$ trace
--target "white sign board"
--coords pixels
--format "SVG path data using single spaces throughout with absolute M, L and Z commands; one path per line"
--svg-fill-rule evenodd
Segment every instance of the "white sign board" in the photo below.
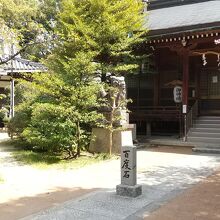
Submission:
M 176 103 L 181 103 L 182 101 L 182 87 L 180 86 L 175 86 L 173 91 L 174 101 Z
M 212 76 L 212 83 L 218 83 L 218 76 Z
M 132 131 L 130 130 L 126 131 L 121 131 L 121 146 L 129 146 L 133 145 L 132 135 Z
M 183 106 L 182 113 L 186 114 L 187 112 L 187 105 L 183 105 L 182 108 Z

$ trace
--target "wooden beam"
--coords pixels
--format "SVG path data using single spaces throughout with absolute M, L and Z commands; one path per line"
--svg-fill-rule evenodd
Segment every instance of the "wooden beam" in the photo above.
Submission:
M 219 55 L 220 53 L 220 46 L 216 46 L 216 47 L 204 49 L 199 49 L 190 51 L 189 53 L 191 53 L 188 55 L 192 56 L 196 56 L 206 54 L 210 54 Z
M 215 44 L 214 40 L 219 39 L 219 38 L 220 33 L 217 37 L 214 33 L 213 36 L 206 37 L 202 38 L 197 38 L 195 33 L 195 36 L 196 37 L 188 39 L 187 37 L 180 36 L 182 37 L 176 37 L 177 40 L 175 41 L 169 41 L 171 40 L 166 41 L 166 39 L 160 39 L 160 42 L 157 42 L 157 40 L 153 41 L 150 42 L 153 42 L 148 45 L 150 45 L 157 49 L 162 48 L 167 48 L 165 47 L 171 48 L 169 47 L 175 48 L 179 48 L 183 47 L 183 40 L 187 41 L 186 42 L 186 46 L 190 46 L 189 47 L 192 45 L 204 43 L 213 43 L 213 47 Z

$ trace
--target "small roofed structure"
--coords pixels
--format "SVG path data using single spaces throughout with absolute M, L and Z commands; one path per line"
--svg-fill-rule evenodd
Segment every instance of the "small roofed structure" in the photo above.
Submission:
M 10 87 L 10 112 L 9 114 L 11 118 L 14 117 L 14 78 L 16 77 L 18 78 L 19 77 L 21 73 L 26 73 L 43 72 L 47 70 L 47 69 L 43 64 L 36 62 L 29 61 L 29 60 L 18 57 L 16 57 L 11 60 L 8 61 L 8 62 L 1 65 L 0 66 L 0 88 L 1 90 L 7 88 L 5 87 Z
M 10 74 L 13 67 L 13 72 L 21 73 L 22 72 L 41 72 L 46 70 L 46 68 L 43 64 L 36 62 L 31 61 L 26 59 L 15 57 L 12 61 L 12 62 L 10 61 L 5 64 L 4 63 L 1 67 L 0 65 L 0 74 L 4 74 L 5 73 Z

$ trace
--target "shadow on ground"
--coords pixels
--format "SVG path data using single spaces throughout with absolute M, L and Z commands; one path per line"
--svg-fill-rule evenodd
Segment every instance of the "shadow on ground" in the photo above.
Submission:
M 149 212 L 145 212 L 145 220 L 186 220 L 193 220 L 197 219 L 202 220 L 220 220 L 220 190 L 219 192 L 220 184 L 220 172 L 218 172 L 213 175 L 209 177 L 194 187 L 179 195 L 163 206 L 154 212 L 150 214 Z
M 59 187 L 54 189 L 49 192 L 32 196 L 20 198 L 16 200 L 12 200 L 6 203 L 0 204 L 0 220 L 14 220 L 19 219 L 32 214 L 48 208 L 50 208 L 69 200 L 74 199 L 78 197 L 94 191 L 98 190 L 98 188 L 94 188 L 88 189 L 78 187 L 76 188 L 65 188 Z

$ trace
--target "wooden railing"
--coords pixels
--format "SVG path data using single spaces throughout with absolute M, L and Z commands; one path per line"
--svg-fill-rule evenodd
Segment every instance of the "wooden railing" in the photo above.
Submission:
M 190 129 L 193 125 L 193 123 L 196 119 L 198 116 L 198 101 L 196 100 L 194 104 L 192 106 L 188 112 L 185 117 L 184 124 L 185 122 L 184 128 L 185 126 L 184 130 L 186 131 L 184 131 L 185 135 L 185 141 L 187 141 L 187 135 Z
M 130 115 L 131 120 L 140 121 L 144 121 L 159 120 L 163 119 L 164 120 L 178 121 L 180 114 L 180 107 L 178 106 L 142 106 L 140 107 L 134 107 L 130 108 L 131 112 Z

